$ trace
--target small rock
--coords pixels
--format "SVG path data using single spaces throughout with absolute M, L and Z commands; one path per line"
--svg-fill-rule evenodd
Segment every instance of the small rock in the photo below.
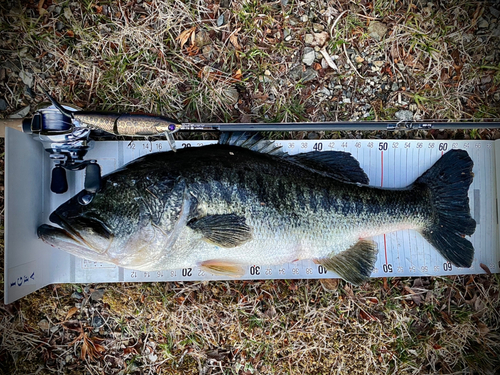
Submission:
M 413 112 L 408 110 L 399 110 L 401 111 L 397 111 L 395 114 L 396 119 L 403 121 L 412 121 L 413 119 Z
M 83 297 L 83 295 L 77 292 L 73 292 L 71 296 L 71 298 L 76 299 L 82 299 Z
M 259 81 L 259 82 L 264 83 L 271 83 L 273 81 L 272 78 L 269 77 L 264 75 L 261 75 L 258 77 Z
M 269 70 L 265 70 L 264 74 L 267 76 L 271 76 L 271 72 Z
M 26 85 L 25 86 L 25 95 L 29 96 L 34 99 L 36 96 L 36 95 L 33 91 L 30 86 Z
M 368 27 L 368 34 L 373 38 L 376 40 L 380 41 L 385 35 L 388 29 L 387 27 L 384 23 L 376 21 L 372 21 Z
M 312 65 L 315 59 L 316 55 L 314 49 L 309 47 L 305 47 L 304 49 L 304 53 L 302 61 L 305 65 L 310 66 Z
M 283 32 L 284 36 L 284 40 L 287 41 L 288 41 L 292 40 L 292 36 L 289 29 L 285 29 Z
M 314 42 L 314 36 L 311 34 L 307 34 L 304 36 L 304 40 L 305 44 L 310 45 Z
M 493 97 L 495 99 L 493 100 L 500 101 L 500 92 L 496 92 Z
M 481 79 L 481 84 L 486 84 L 491 82 L 492 80 L 491 76 L 486 76 L 482 78 Z
M 59 330 L 59 326 L 55 325 L 56 326 L 52 326 L 50 329 L 50 332 L 53 333 L 57 332 Z
M 0 111 L 3 111 L 7 110 L 7 103 L 4 99 L 0 99 Z
M 304 70 L 302 65 L 299 65 L 292 69 L 291 69 L 289 74 L 291 79 L 298 81 L 306 82 L 309 81 L 316 79 L 318 75 L 317 71 L 309 67 Z
M 38 327 L 43 330 L 48 330 L 50 327 L 49 323 L 47 319 L 43 319 L 39 322 L 38 323 Z
M 91 323 L 94 328 L 98 328 L 104 325 L 105 323 L 104 319 L 102 317 L 98 316 L 94 316 Z
M 65 26 L 62 22 L 58 21 L 56 23 L 56 29 L 57 31 L 61 31 L 63 30 Z
M 315 132 L 309 132 L 307 136 L 308 139 L 319 139 L 319 134 Z M 266 314 L 265 312 L 264 314 Z
M 239 94 L 236 88 L 232 87 L 226 87 L 223 91 L 224 98 L 225 98 L 228 104 L 233 105 L 237 103 L 239 98 Z
M 343 103 L 347 104 L 351 103 L 351 99 L 349 98 L 344 98 L 343 101 Z
M 30 106 L 29 105 L 25 107 L 9 116 L 9 118 L 23 118 L 27 116 L 30 110 Z
M 381 68 L 385 63 L 385 61 L 384 61 L 376 60 L 378 61 L 373 61 L 373 64 L 377 67 Z
M 218 27 L 221 27 L 224 23 L 224 14 L 221 14 L 217 19 L 217 21 L 216 22 Z
M 303 22 L 307 22 L 308 20 L 308 16 L 304 14 L 304 15 L 301 16 L 300 20 Z
M 207 45 L 202 48 L 202 53 L 204 57 L 208 60 L 210 60 L 212 58 L 213 54 L 213 50 L 212 46 L 208 45 Z
M 364 58 L 360 57 L 362 56 L 356 55 L 355 58 L 354 57 L 356 63 L 361 63 L 365 61 Z
M 313 46 L 317 46 L 321 47 L 325 44 L 329 37 L 329 34 L 326 32 L 322 32 L 318 33 L 314 33 L 313 35 L 314 41 L 312 44 Z
M 327 97 L 331 95 L 331 93 L 329 89 L 325 87 L 324 87 L 318 91 L 320 92 L 318 93 L 322 93 L 324 96 L 328 96 Z
M 202 48 L 204 46 L 211 44 L 212 41 L 211 40 L 208 32 L 203 29 L 196 33 L 195 38 L 195 44 L 198 48 Z
M 66 19 L 70 20 L 73 14 L 72 13 L 71 9 L 69 7 L 65 7 L 63 13 Z
M 92 301 L 96 302 L 100 301 L 103 297 L 104 293 L 104 289 L 97 289 L 91 293 L 90 298 Z
M 397 91 L 399 88 L 399 86 L 397 82 L 394 82 L 391 87 L 392 92 L 393 91 Z
M 478 21 L 478 28 L 480 29 L 484 29 L 488 28 L 489 24 L 487 20 L 483 18 L 480 18 Z
M 492 7 L 489 7 L 490 12 L 493 16 L 494 17 L 498 19 L 499 17 L 500 19 L 500 10 L 498 10 Z
M 26 47 L 24 47 L 20 49 L 19 53 L 19 57 L 24 57 L 22 58 L 26 57 L 28 50 L 28 48 Z
M 313 30 L 315 33 L 319 33 L 323 31 L 324 31 L 325 27 L 322 25 L 317 23 L 313 23 Z

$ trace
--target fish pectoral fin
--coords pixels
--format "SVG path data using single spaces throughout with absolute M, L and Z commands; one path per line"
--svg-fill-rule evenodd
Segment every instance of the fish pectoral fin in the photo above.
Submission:
M 236 263 L 231 262 L 222 260 L 208 260 L 210 261 L 205 261 L 201 263 L 200 268 L 205 271 L 218 275 L 236 277 L 242 277 L 245 272 L 242 266 Z
M 187 225 L 193 230 L 201 233 L 205 241 L 209 242 L 221 247 L 230 248 L 238 246 L 252 239 L 252 229 L 247 225 L 244 217 L 233 214 L 224 214 L 222 215 L 210 215 L 190 221 Z
M 343 279 L 355 285 L 359 285 L 369 279 L 375 264 L 377 258 L 378 250 L 377 244 L 375 242 L 367 240 L 360 240 L 350 248 L 340 253 L 327 258 L 317 259 L 318 263 L 325 267 L 328 270 L 334 271 Z

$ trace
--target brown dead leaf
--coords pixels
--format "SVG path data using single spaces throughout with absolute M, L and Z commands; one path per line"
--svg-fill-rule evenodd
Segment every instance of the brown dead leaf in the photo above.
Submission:
M 38 11 L 40 16 L 42 16 L 47 13 L 47 10 L 43 8 L 44 2 L 46 0 L 40 0 L 38 3 L 38 7 L 37 5 Z
M 345 291 L 347 295 L 350 299 L 354 299 L 354 294 L 352 290 L 352 289 L 349 284 L 346 284 L 344 287 L 344 291 Z
M 320 47 L 324 46 L 326 42 L 329 38 L 329 34 L 327 32 L 323 31 L 324 32 L 317 33 L 313 33 L 314 42 L 310 45 L 314 47 L 316 46 Z
M 378 321 L 378 318 L 368 313 L 363 310 L 360 310 L 360 317 L 364 319 L 364 320 L 371 321 Z
M 238 69 L 233 75 L 232 77 L 234 79 L 232 80 L 241 81 L 242 77 L 242 74 L 241 69 Z
M 480 263 L 480 267 L 487 273 L 485 274 L 492 275 L 491 271 L 490 270 L 487 265 L 486 265 L 482 263 Z
M 78 308 L 76 307 L 72 307 L 68 312 L 65 319 L 66 320 L 70 319 L 72 316 L 78 312 Z
M 104 340 L 96 337 L 91 338 L 85 333 L 83 333 L 83 342 L 81 350 L 81 359 L 84 360 L 88 356 L 89 360 L 93 360 L 101 356 L 106 350 L 104 346 L 99 344 L 99 342 Z
M 199 49 L 196 45 L 192 44 L 186 49 L 188 53 L 189 56 L 194 56 L 198 54 L 199 53 Z
M 233 32 L 229 37 L 229 39 L 231 43 L 234 47 L 237 50 L 241 50 L 242 48 L 239 44 L 237 35 L 240 29 L 239 27 L 238 29 Z
M 103 10 L 103 6 L 94 5 L 94 10 L 95 8 L 96 13 L 101 14 Z
M 415 69 L 422 70 L 424 70 L 424 66 L 419 62 L 417 58 L 411 55 L 408 55 L 404 60 L 404 64 Z
M 383 287 L 386 292 L 389 292 L 390 290 L 390 288 L 388 284 L 388 279 L 385 277 L 383 277 Z
M 192 27 L 192 28 L 185 30 L 175 39 L 180 41 L 180 48 L 182 49 L 183 47 L 194 33 L 195 33 L 196 27 Z M 194 38 L 192 41 L 194 45 Z
M 486 335 L 490 330 L 487 325 L 481 322 L 478 322 L 478 329 L 480 334 L 482 335 Z
M 449 316 L 446 312 L 442 311 L 440 313 L 442 317 L 445 322 L 451 325 L 452 324 L 453 324 Z

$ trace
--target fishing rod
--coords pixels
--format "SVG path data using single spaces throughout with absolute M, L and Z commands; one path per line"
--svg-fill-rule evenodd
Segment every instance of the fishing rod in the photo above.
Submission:
M 317 122 L 251 123 L 182 123 L 179 128 L 179 131 L 201 131 L 205 132 L 214 131 L 226 132 L 249 131 L 261 132 L 266 131 L 386 131 L 407 130 L 458 129 L 489 129 L 500 128 L 500 122 L 496 121 L 469 121 L 449 122 L 441 120 L 401 120 L 397 121 L 365 121 L 357 122 L 351 121 Z
M 174 134 L 178 132 L 240 132 L 244 131 L 259 132 L 312 131 L 380 131 L 450 129 L 500 129 L 500 122 L 495 119 L 488 121 L 459 121 L 455 122 L 440 120 L 363 121 L 317 122 L 251 123 L 203 123 L 181 122 L 169 117 L 142 113 L 121 113 L 82 111 L 67 105 L 61 105 L 47 93 L 46 94 L 53 104 L 35 112 L 32 118 L 18 119 L 0 119 L 0 137 L 4 137 L 7 127 L 32 135 L 34 139 L 42 143 L 49 156 L 56 164 L 52 171 L 51 190 L 55 193 L 65 193 L 68 188 L 65 170 L 75 171 L 85 169 L 85 189 L 90 193 L 96 193 L 101 187 L 101 176 L 100 167 L 96 160 L 83 159 L 91 148 L 95 139 L 108 136 L 139 137 L 152 137 L 165 136 L 172 150 L 176 152 Z

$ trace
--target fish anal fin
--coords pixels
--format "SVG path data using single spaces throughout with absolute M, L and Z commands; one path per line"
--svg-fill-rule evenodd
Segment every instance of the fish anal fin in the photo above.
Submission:
M 252 229 L 247 225 L 244 217 L 233 214 L 224 214 L 222 215 L 210 215 L 190 221 L 187 225 L 193 230 L 201 233 L 205 241 L 209 242 L 221 247 L 228 248 L 239 246 L 252 239 Z
M 359 285 L 369 279 L 376 261 L 378 252 L 377 244 L 375 242 L 367 240 L 360 240 L 348 249 L 340 253 L 327 258 L 317 259 L 316 261 L 328 270 L 334 271 L 343 279 L 355 285 Z
M 201 263 L 200 268 L 205 271 L 218 275 L 234 277 L 242 277 L 245 272 L 242 266 L 236 263 L 231 262 L 222 260 L 209 260 Z

